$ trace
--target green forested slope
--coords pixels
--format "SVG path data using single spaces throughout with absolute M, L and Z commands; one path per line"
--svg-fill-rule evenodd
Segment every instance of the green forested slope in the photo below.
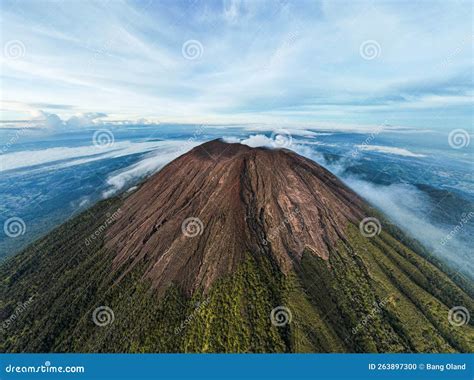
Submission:
M 270 258 L 247 253 L 246 258 L 235 273 L 217 281 L 206 295 L 197 290 L 189 299 L 174 285 L 160 298 L 143 277 L 143 268 L 136 267 L 119 281 L 120 271 L 112 270 L 113 253 L 104 248 L 103 233 L 89 244 L 85 244 L 85 239 L 97 230 L 121 203 L 120 198 L 102 202 L 58 228 L 0 266 L 0 319 L 7 322 L 0 331 L 0 351 L 14 352 L 319 352 L 472 352 L 474 347 L 474 329 L 471 324 L 455 327 L 448 322 L 448 309 L 460 305 L 474 311 L 473 299 L 436 267 L 385 231 L 373 238 L 362 238 L 356 226 L 346 226 L 347 236 L 334 250 L 327 262 L 306 251 L 292 274 L 284 276 Z M 106 306 L 113 310 L 114 321 L 104 326 L 95 325 L 92 316 L 98 306 Z M 291 322 L 275 327 L 270 317 L 272 309 L 284 305 L 291 313 Z M 33 301 L 19 311 L 18 305 L 32 297 Z

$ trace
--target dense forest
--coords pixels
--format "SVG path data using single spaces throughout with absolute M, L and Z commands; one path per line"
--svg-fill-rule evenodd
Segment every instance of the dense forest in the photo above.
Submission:
M 454 326 L 448 322 L 448 311 L 459 304 L 473 311 L 472 290 L 461 281 L 458 286 L 436 266 L 407 246 L 415 247 L 415 242 L 401 243 L 392 236 L 400 231 L 384 231 L 373 239 L 360 236 L 357 226 L 347 225 L 347 235 L 334 250 L 329 260 L 325 261 L 308 251 L 289 276 L 281 273 L 271 258 L 247 252 L 246 257 L 236 272 L 217 281 L 208 292 L 196 291 L 191 297 L 172 284 L 162 296 L 157 294 L 143 275 L 143 268 L 138 266 L 126 274 L 113 268 L 114 253 L 105 249 L 102 233 L 92 240 L 85 241 L 104 225 L 123 200 L 117 198 L 104 201 L 67 222 L 0 266 L 0 317 L 3 322 L 0 332 L 0 350 L 4 352 L 312 352 L 472 352 L 474 345 L 474 329 L 472 325 Z M 272 317 L 272 311 L 279 306 L 283 309 L 276 324 Z M 100 307 L 107 308 L 102 316 L 93 314 Z

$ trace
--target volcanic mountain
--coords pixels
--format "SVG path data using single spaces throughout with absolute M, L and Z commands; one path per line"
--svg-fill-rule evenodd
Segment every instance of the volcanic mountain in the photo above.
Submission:
M 214 140 L 197 147 L 173 161 L 130 193 L 102 202 L 67 222 L 0 266 L 2 279 L 0 317 L 3 321 L 0 346 L 4 351 L 65 352 L 435 352 L 473 351 L 474 331 L 468 317 L 463 320 L 464 310 L 473 310 L 473 287 L 469 281 L 436 260 L 415 241 L 408 238 L 332 174 L 317 164 L 289 150 L 256 148 Z
M 172 282 L 179 283 L 189 294 L 200 288 L 207 290 L 216 279 L 234 272 L 244 260 L 246 252 L 267 257 L 284 273 L 288 274 L 295 264 L 300 262 L 305 250 L 324 260 L 328 259 L 332 247 L 345 240 L 344 226 L 350 221 L 357 222 L 363 217 L 363 201 L 326 170 L 314 163 L 288 150 L 253 149 L 242 144 L 229 144 L 216 140 L 200 146 L 176 160 L 143 185 L 141 189 L 129 197 L 122 207 L 124 214 L 107 232 L 108 246 L 117 253 L 114 263 L 117 267 L 125 266 L 129 269 L 144 261 L 148 263 L 145 276 L 151 279 L 154 287 L 164 288 Z

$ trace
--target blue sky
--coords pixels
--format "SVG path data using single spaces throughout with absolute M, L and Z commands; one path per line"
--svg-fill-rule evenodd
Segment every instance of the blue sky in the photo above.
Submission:
M 193 123 L 261 123 L 311 125 L 327 124 L 336 126 L 347 124 L 374 125 L 385 123 L 409 127 L 436 128 L 472 128 L 472 74 L 473 52 L 472 1 L 417 1 L 413 2 L 276 0 L 270 1 L 171 1 L 14 1 L 2 0 L 1 40 L 2 46 L 2 100 L 0 116 L 2 120 L 35 120 L 53 126 L 67 120 L 70 127 L 98 120 L 139 120 Z

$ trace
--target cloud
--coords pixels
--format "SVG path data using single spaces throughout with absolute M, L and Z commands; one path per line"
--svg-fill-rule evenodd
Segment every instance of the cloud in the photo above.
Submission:
M 116 158 L 134 154 L 148 152 L 161 146 L 166 143 L 161 141 L 134 143 L 129 141 L 117 142 L 109 146 L 97 147 L 92 144 L 93 134 L 91 131 L 91 145 L 75 147 L 57 147 L 38 150 L 31 150 L 9 153 L 2 155 L 2 163 L 0 169 L 4 171 L 11 170 L 25 169 L 40 165 L 44 165 L 43 169 L 46 170 L 83 164 L 88 162 L 110 158 Z
M 357 148 L 361 150 L 368 151 L 373 151 L 383 153 L 403 156 L 408 157 L 427 157 L 425 156 L 427 155 L 414 153 L 406 149 L 402 148 L 385 146 L 367 145 L 356 145 Z
M 411 185 L 405 184 L 395 184 L 387 186 L 377 185 L 352 177 L 345 177 L 343 181 L 372 204 L 382 211 L 397 225 L 410 235 L 418 240 L 423 244 L 432 252 L 445 258 L 459 266 L 469 267 L 472 272 L 474 268 L 464 257 L 463 252 L 468 252 L 470 248 L 454 238 L 447 247 L 440 244 L 446 237 L 449 231 L 445 228 L 435 226 L 425 215 L 429 215 L 430 211 L 430 203 L 427 195 Z
M 95 123 L 99 120 L 108 116 L 104 113 L 94 112 L 87 112 L 89 113 L 85 113 L 75 116 L 73 116 L 66 121 L 66 125 L 69 127 L 76 128 L 78 127 L 89 126 Z
M 294 127 L 296 126 L 285 125 L 283 129 L 283 127 L 278 127 L 274 125 L 244 125 L 243 128 L 248 131 L 264 131 L 272 133 L 273 132 L 282 129 L 294 136 L 311 137 L 315 137 L 319 135 L 328 134 L 326 133 L 319 133 L 306 129 L 302 126 Z
M 240 128 L 250 131 L 272 132 L 277 129 L 284 129 L 296 136 L 311 137 L 326 135 L 330 135 L 336 132 L 365 133 L 399 131 L 418 131 L 422 132 L 423 130 L 396 125 L 392 125 L 382 121 L 378 124 L 372 124 L 340 122 L 329 122 L 308 121 L 295 124 L 293 123 L 285 123 L 281 122 L 277 123 L 247 124 L 238 124 L 234 126 Z M 230 124 L 228 128 L 232 127 Z
M 224 16 L 227 21 L 231 23 L 232 23 L 236 22 L 239 16 L 241 4 L 241 0 L 224 0 L 223 9 Z
M 57 104 L 43 103 L 39 102 L 41 103 L 31 103 L 27 104 L 27 106 L 32 108 L 39 109 L 45 109 L 64 110 L 69 110 L 74 109 L 74 106 L 67 104 Z
M 41 110 L 37 110 L 39 111 L 33 112 L 31 122 L 28 123 L 29 125 L 43 127 L 47 129 L 56 129 L 64 126 L 64 123 L 58 115 L 52 113 L 48 113 Z
M 101 123 L 103 118 L 105 118 L 109 115 L 99 112 L 89 112 L 77 114 L 66 119 L 62 119 L 59 115 L 41 110 L 35 110 L 30 112 L 31 118 L 27 120 L 17 123 L 17 127 L 26 126 L 30 127 L 43 128 L 49 130 L 88 127 Z
M 274 147 L 274 141 L 270 138 L 264 135 L 259 134 L 257 135 L 252 135 L 249 137 L 240 141 L 241 144 L 247 145 L 251 147 Z
M 253 147 L 279 148 L 280 144 L 272 138 L 266 136 L 262 134 L 258 134 L 256 135 L 251 135 L 247 138 L 241 139 L 234 137 L 224 137 L 223 140 L 229 143 L 238 143 Z M 305 149 L 304 147 L 297 143 L 293 142 L 292 138 L 284 134 L 283 138 L 287 139 L 281 147 L 290 148 L 299 152 Z M 287 130 L 284 131 L 287 132 Z
M 162 142 L 159 147 L 149 154 L 146 157 L 135 164 L 110 175 L 107 179 L 108 189 L 103 192 L 103 197 L 106 198 L 115 194 L 125 188 L 132 183 L 136 183 L 140 179 L 144 178 L 155 173 L 165 165 L 199 144 L 198 142 L 193 142 L 187 141 L 185 145 L 185 149 L 183 149 L 183 141 L 170 141 L 166 142 Z
M 137 2 L 68 2 L 65 7 L 55 2 L 21 4 L 6 0 L 4 7 L 2 46 L 11 40 L 23 41 L 24 55 L 19 59 L 2 58 L 2 86 L 10 104 L 3 112 L 7 119 L 23 119 L 26 111 L 12 105 L 14 101 L 23 103 L 31 109 L 35 104 L 51 104 L 45 110 L 58 109 L 61 120 L 66 120 L 78 112 L 103 112 L 115 119 L 136 119 L 140 117 L 179 122 L 287 122 L 295 124 L 312 121 L 335 123 L 351 121 L 355 124 L 378 124 L 386 119 L 404 125 L 416 123 L 417 127 L 452 127 L 471 121 L 471 70 L 472 12 L 469 2 L 434 2 L 429 9 L 420 4 L 385 2 L 248 1 L 202 2 L 152 2 L 145 8 Z M 194 62 L 182 56 L 182 45 L 189 40 L 198 40 L 203 46 L 203 56 Z M 379 56 L 372 60 L 365 60 L 360 53 L 360 45 L 368 40 L 376 40 L 380 46 Z M 61 60 L 57 59 L 57 51 L 61 51 Z M 67 98 L 68 107 L 61 107 Z
M 315 161 L 329 170 L 343 180 L 347 185 L 373 205 L 383 212 L 388 218 L 409 235 L 418 240 L 433 253 L 448 260 L 458 266 L 468 267 L 472 271 L 474 266 L 466 261 L 465 253 L 471 249 L 456 236 L 445 245 L 441 244 L 449 233 L 449 227 L 436 225 L 426 216 L 430 214 L 432 204 L 427 195 L 411 184 L 398 183 L 387 185 L 375 184 L 347 173 L 346 169 L 358 162 L 353 159 L 347 159 L 334 162 L 327 162 L 323 155 L 305 146 L 298 145 L 292 148 L 302 155 Z

